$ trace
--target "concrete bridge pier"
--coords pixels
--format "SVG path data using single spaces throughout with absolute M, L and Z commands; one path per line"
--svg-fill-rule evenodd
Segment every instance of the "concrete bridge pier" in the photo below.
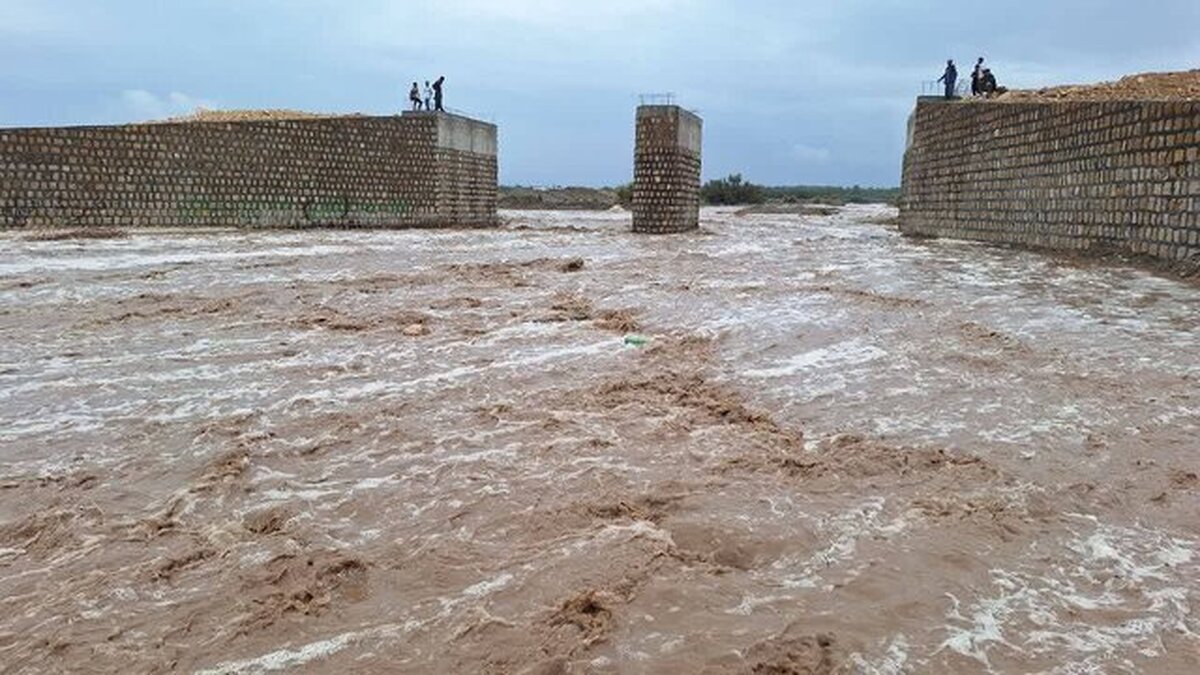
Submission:
M 636 126 L 635 175 L 632 199 L 634 232 L 659 234 L 684 232 L 697 229 L 699 221 L 702 121 L 698 116 L 675 105 L 642 105 L 637 110 Z

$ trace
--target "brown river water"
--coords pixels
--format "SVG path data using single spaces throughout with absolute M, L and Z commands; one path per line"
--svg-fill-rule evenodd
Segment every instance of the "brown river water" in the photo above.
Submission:
M 886 207 L 848 207 L 833 216 L 753 215 L 706 209 L 700 233 L 667 237 L 633 236 L 623 213 L 510 212 L 498 231 L 147 232 L 112 240 L 34 242 L 10 234 L 0 238 L 0 672 L 395 673 L 1200 673 L 1200 462 L 1196 434 L 1200 419 L 1200 287 L 1138 270 L 959 242 L 908 240 L 878 221 L 895 213 Z

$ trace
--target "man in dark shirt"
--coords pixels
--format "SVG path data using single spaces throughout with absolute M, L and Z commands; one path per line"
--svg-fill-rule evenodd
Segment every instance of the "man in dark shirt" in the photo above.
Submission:
M 958 75 L 956 67 L 953 60 L 948 60 L 946 69 L 942 77 L 937 82 L 945 82 L 945 100 L 951 100 L 955 98 Z
M 983 69 L 984 58 L 980 57 L 977 62 L 971 76 L 972 96 L 978 96 L 983 93 Z
M 441 76 L 433 83 L 432 87 L 434 92 L 435 110 L 444 112 L 443 101 L 443 86 L 445 77 Z

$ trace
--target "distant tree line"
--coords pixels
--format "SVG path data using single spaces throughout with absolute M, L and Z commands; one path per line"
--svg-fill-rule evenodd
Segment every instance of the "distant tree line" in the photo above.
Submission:
M 879 203 L 897 204 L 900 197 L 900 188 L 865 187 L 857 185 L 848 187 L 842 186 L 797 185 L 793 186 L 763 186 L 748 181 L 740 174 L 732 174 L 727 177 L 708 181 L 701 186 L 701 198 L 704 203 L 710 205 L 749 205 L 773 202 L 818 203 L 835 205 L 848 204 Z M 632 200 L 632 184 L 615 187 L 620 203 L 628 206 Z
M 901 189 L 895 188 L 800 185 L 790 186 L 761 186 L 748 181 L 740 174 L 733 174 L 724 178 L 711 180 L 701 186 L 701 200 L 708 205 L 750 205 L 768 202 L 797 203 L 817 203 L 834 205 L 872 203 L 898 204 Z M 534 201 L 544 207 L 554 207 L 560 200 L 569 203 L 579 202 L 582 198 L 579 193 L 590 191 L 597 193 L 596 203 L 612 200 L 626 207 L 632 204 L 633 183 L 628 183 L 610 188 L 538 188 L 518 186 L 504 186 L 500 188 L 503 208 L 529 208 Z
M 706 204 L 713 205 L 756 204 L 767 202 L 816 202 L 828 204 L 897 203 L 900 196 L 900 188 L 825 186 L 798 185 L 794 186 L 761 186 L 745 180 L 741 174 L 733 174 L 727 177 L 706 182 L 701 189 L 701 197 Z
M 780 186 L 763 188 L 764 195 L 768 201 L 813 202 L 833 205 L 875 203 L 898 204 L 900 197 L 900 188 L 863 187 L 855 185 L 850 187 L 832 186 Z
M 704 184 L 701 188 L 701 198 L 705 203 L 713 205 L 758 204 L 764 202 L 767 198 L 763 187 L 744 180 L 741 174 L 732 174 L 725 178 L 712 180 Z

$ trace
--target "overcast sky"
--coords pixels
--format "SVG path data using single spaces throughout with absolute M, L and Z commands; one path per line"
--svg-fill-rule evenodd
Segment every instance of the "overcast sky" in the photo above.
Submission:
M 499 123 L 502 183 L 608 185 L 631 180 L 634 109 L 640 92 L 675 92 L 681 104 L 698 111 L 705 120 L 704 173 L 707 179 L 738 171 L 759 183 L 898 184 L 905 120 L 923 81 L 937 79 L 946 57 L 956 57 L 965 76 L 975 56 L 987 56 L 1002 85 L 1021 87 L 1111 79 L 1127 73 L 1200 67 L 1200 0 L 993 0 L 989 2 L 915 0 L 0 0 L 0 125 L 15 126 L 126 122 L 186 113 L 198 106 L 229 108 L 285 108 L 337 112 L 391 113 L 404 106 L 409 83 L 446 75 L 446 104 Z

